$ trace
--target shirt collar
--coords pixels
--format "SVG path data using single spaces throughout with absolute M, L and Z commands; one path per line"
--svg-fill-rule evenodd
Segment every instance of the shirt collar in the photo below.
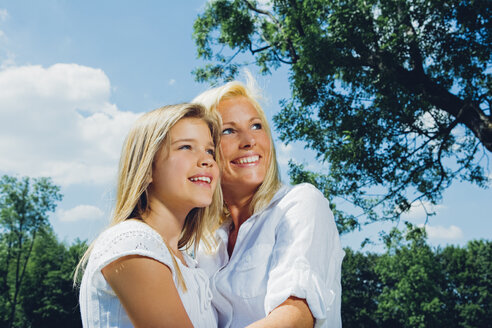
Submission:
M 272 198 L 269 203 L 265 208 L 258 212 L 252 215 L 248 220 L 254 219 L 260 215 L 264 211 L 272 206 L 280 199 L 289 192 L 292 186 L 282 184 L 279 189 Z M 230 217 L 224 221 L 217 231 L 217 237 L 227 244 L 230 228 L 232 223 L 232 219 Z

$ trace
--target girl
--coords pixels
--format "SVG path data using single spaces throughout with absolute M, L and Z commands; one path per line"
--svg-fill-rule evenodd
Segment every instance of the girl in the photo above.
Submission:
M 208 113 L 200 105 L 183 104 L 159 108 L 140 117 L 131 130 L 125 142 L 120 161 L 116 204 L 110 225 L 87 250 L 77 268 L 76 275 L 80 268 L 85 267 L 80 290 L 80 305 L 83 327 L 217 327 L 215 313 L 210 304 L 211 296 L 206 275 L 183 250 L 201 241 L 207 243 L 202 237 L 215 226 L 222 203 L 220 188 L 216 188 L 220 177 L 214 154 L 219 140 L 219 119 L 216 114 Z

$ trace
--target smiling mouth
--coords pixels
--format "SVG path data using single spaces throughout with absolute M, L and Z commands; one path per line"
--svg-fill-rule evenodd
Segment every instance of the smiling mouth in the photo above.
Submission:
M 210 177 L 202 176 L 198 176 L 200 177 L 192 177 L 188 179 L 193 182 L 204 183 L 202 182 L 209 184 L 213 181 L 212 180 Z
M 258 162 L 260 157 L 259 155 L 253 155 L 255 156 L 244 157 L 231 161 L 234 164 L 254 164 Z

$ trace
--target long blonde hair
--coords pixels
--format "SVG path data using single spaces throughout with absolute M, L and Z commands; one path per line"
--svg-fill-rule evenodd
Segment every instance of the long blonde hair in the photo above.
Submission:
M 259 212 L 267 206 L 281 185 L 280 177 L 275 148 L 270 128 L 265 114 L 259 103 L 256 99 L 260 97 L 260 94 L 254 80 L 249 73 L 247 76 L 247 86 L 239 81 L 232 81 L 227 83 L 222 86 L 211 89 L 204 92 L 197 96 L 192 102 L 200 104 L 206 107 L 208 111 L 218 113 L 218 106 L 221 101 L 237 97 L 246 97 L 256 109 L 261 120 L 264 128 L 270 139 L 270 150 L 268 168 L 264 180 L 255 193 L 250 204 L 250 210 L 252 214 Z M 229 214 L 227 208 L 224 203 L 221 216 L 221 223 L 226 220 Z
M 199 118 L 208 124 L 217 154 L 219 144 L 220 132 L 220 116 L 216 113 L 208 111 L 201 105 L 184 103 L 176 105 L 165 106 L 149 112 L 143 115 L 135 122 L 124 143 L 119 165 L 116 199 L 115 207 L 108 228 L 126 220 L 134 218 L 142 219 L 149 210 L 148 195 L 149 182 L 152 175 L 152 165 L 156 155 L 161 146 L 169 149 L 169 131 L 178 121 L 184 118 Z M 222 206 L 222 197 L 221 188 L 217 186 L 213 196 L 211 205 L 205 208 L 194 208 L 187 216 L 178 243 L 178 249 L 187 249 L 194 245 L 195 253 L 201 238 L 208 245 L 209 240 L 207 238 L 218 225 Z M 76 281 L 82 268 L 86 265 L 95 242 L 93 242 L 82 257 L 75 271 L 74 281 Z M 186 287 L 181 272 L 174 256 L 172 256 L 178 279 L 178 285 L 186 291 Z M 172 251 L 166 243 L 172 255 Z

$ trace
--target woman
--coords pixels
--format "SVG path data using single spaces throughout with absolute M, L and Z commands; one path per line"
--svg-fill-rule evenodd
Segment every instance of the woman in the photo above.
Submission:
M 309 184 L 303 184 L 292 187 L 281 185 L 272 137 L 263 111 L 255 98 L 254 89 L 235 81 L 205 92 L 192 101 L 202 104 L 212 112 L 219 112 L 222 118 L 221 155 L 221 183 L 225 206 L 222 215 L 222 223 L 215 233 L 218 244 L 212 253 L 200 249 L 197 258 L 200 267 L 204 268 L 211 278 L 213 303 L 218 313 L 219 327 L 340 327 L 341 288 L 340 284 L 341 264 L 344 254 L 329 203 L 315 187 Z
M 163 107 L 148 113 L 139 118 L 128 135 L 121 156 L 118 178 L 117 200 L 110 226 L 102 233 L 88 250 L 79 264 L 77 271 L 87 264 L 82 280 L 80 294 L 80 308 L 84 327 L 217 327 L 216 316 L 210 303 L 211 297 L 207 276 L 183 250 L 200 242 L 203 233 L 216 224 L 222 201 L 220 190 L 217 186 L 219 178 L 219 170 L 215 161 L 215 149 L 219 139 L 219 116 L 209 113 L 200 105 L 183 104 Z

